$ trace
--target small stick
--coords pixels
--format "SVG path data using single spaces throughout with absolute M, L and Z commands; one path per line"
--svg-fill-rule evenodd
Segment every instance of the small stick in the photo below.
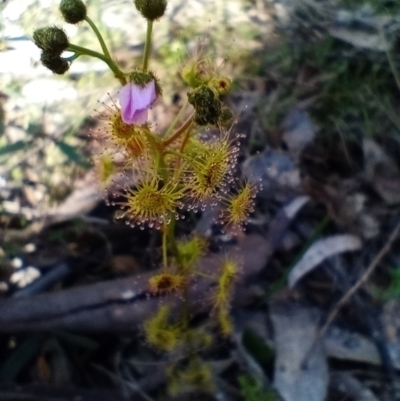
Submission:
M 312 350 L 317 343 L 324 337 L 327 331 L 341 309 L 357 291 L 369 278 L 377 266 L 383 258 L 389 251 L 393 243 L 398 235 L 400 231 L 400 221 L 394 229 L 386 243 L 372 261 L 366 270 L 359 279 L 338 302 L 335 307 L 329 315 L 324 325 L 318 333 L 315 338 L 309 350 L 306 354 L 303 361 L 303 365 L 306 365 L 309 358 Z

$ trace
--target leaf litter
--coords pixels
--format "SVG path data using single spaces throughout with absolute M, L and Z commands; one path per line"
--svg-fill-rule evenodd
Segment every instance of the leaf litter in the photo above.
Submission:
M 243 86 L 232 98 L 239 111 L 249 104 L 239 129 L 249 135 L 243 150 L 243 171 L 246 176 L 261 181 L 256 210 L 249 221 L 247 233 L 258 237 L 237 238 L 219 231 L 211 214 L 204 213 L 203 219 L 181 223 L 178 228 L 182 236 L 189 235 L 195 226 L 208 237 L 211 254 L 233 243 L 246 244 L 239 252 L 249 257 L 249 274 L 238 284 L 231 313 L 235 319 L 234 342 L 220 341 L 206 356 L 215 368 L 218 386 L 209 399 L 250 400 L 251 394 L 276 400 L 270 391 L 273 386 L 284 401 L 355 400 L 399 400 L 400 341 L 397 321 L 398 301 L 380 296 L 387 290 L 394 298 L 400 293 L 393 273 L 399 266 L 398 238 L 376 265 L 366 281 L 362 279 L 374 259 L 389 240 L 389 234 L 398 221 L 400 184 L 398 101 L 396 43 L 399 9 L 385 12 L 386 2 L 382 0 L 348 8 L 340 1 L 327 0 L 322 2 L 309 0 L 303 4 L 273 1 L 270 9 L 255 1 L 258 14 L 275 12 L 281 37 L 261 42 L 243 70 Z M 6 127 L 6 141 L 0 142 L 0 157 L 11 156 L 0 174 L 9 175 L 11 166 L 18 166 L 0 188 L 3 207 L 0 222 L 2 231 L 0 261 L 5 267 L 2 279 L 10 275 L 10 259 L 16 255 L 21 257 L 23 267 L 38 266 L 42 275 L 66 262 L 71 268 L 66 276 L 60 276 L 40 295 L 29 295 L 24 306 L 50 294 L 64 294 L 81 287 L 90 299 L 97 284 L 124 277 L 135 282 L 143 274 L 157 267 L 159 235 L 116 225 L 110 210 L 99 200 L 84 173 L 75 171 L 81 182 L 57 193 L 59 207 L 39 203 L 55 185 L 44 187 L 34 184 L 46 175 L 35 173 L 35 157 L 26 164 L 19 164 L 20 153 L 31 145 L 31 138 L 10 137 Z M 129 327 L 129 335 L 120 333 L 115 324 L 108 333 L 78 333 L 79 341 L 68 341 L 64 334 L 52 333 L 48 344 L 31 332 L 3 334 L 2 369 L 21 385 L 27 397 L 43 395 L 43 389 L 30 390 L 29 383 L 49 384 L 68 365 L 68 381 L 75 386 L 92 386 L 92 393 L 79 392 L 83 400 L 91 400 L 106 378 L 118 392 L 161 400 L 166 378 L 154 372 L 162 372 L 167 361 L 143 344 L 139 328 Z M 80 168 L 81 154 L 75 151 L 76 142 L 66 135 L 55 142 L 61 154 Z M 260 362 L 253 355 L 266 353 L 258 341 L 251 353 L 243 344 L 244 329 L 255 331 L 272 356 Z M 340 299 L 355 285 L 357 289 L 346 300 L 320 340 L 318 335 Z M 347 276 L 345 280 L 332 276 L 332 260 L 341 264 Z M 133 285 L 123 290 L 125 301 L 134 296 Z M 369 316 L 382 330 L 371 330 L 366 321 Z M 24 244 L 33 243 L 36 250 L 30 253 L 24 252 Z M 51 384 L 62 393 L 62 377 Z M 274 252 L 272 258 L 265 238 L 274 242 Z M 114 308 L 115 316 L 124 316 L 123 308 Z M 322 221 L 328 221 L 320 233 L 317 229 Z M 12 292 L 7 290 L 2 297 L 11 299 Z M 91 312 L 86 322 L 96 323 Z M 237 379 L 244 374 L 250 375 L 250 380 Z M 246 75 L 257 81 L 256 89 Z M 96 340 L 96 347 L 84 345 Z M 110 337 L 115 347 L 110 349 Z

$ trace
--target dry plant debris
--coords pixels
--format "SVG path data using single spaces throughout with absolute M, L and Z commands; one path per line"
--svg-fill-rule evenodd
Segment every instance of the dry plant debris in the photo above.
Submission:
M 213 275 L 224 251 L 245 262 L 234 281 L 232 300 L 232 339 L 205 345 L 208 332 L 192 339 L 204 346 L 199 353 L 210 363 L 216 382 L 207 400 L 277 401 L 272 385 L 284 401 L 399 400 L 400 344 L 398 323 L 399 267 L 400 148 L 398 35 L 400 6 L 385 0 L 354 2 L 335 0 L 296 2 L 236 2 L 210 19 L 207 38 L 199 45 L 217 50 L 222 38 L 241 32 L 226 49 L 240 78 L 228 101 L 241 118 L 231 134 L 246 134 L 238 157 L 247 178 L 261 184 L 246 233 L 234 237 L 213 223 L 221 211 L 206 209 L 198 221 L 190 213 L 177 225 L 180 236 L 188 239 L 193 231 L 208 238 L 207 253 L 199 262 L 204 275 Z M 185 369 L 186 381 L 205 383 L 212 372 L 200 363 L 185 364 L 181 348 L 168 358 L 143 342 L 142 322 L 167 298 L 178 301 L 179 295 L 165 291 L 143 291 L 160 262 L 160 235 L 115 224 L 113 207 L 107 209 L 97 194 L 92 171 L 82 160 L 96 144 L 85 139 L 96 123 L 82 114 L 76 127 L 67 127 L 83 74 L 87 65 L 75 63 L 74 78 L 57 85 L 46 75 L 29 84 L 24 76 L 18 87 L 11 76 L 2 76 L 7 94 L 0 93 L 0 273 L 1 277 L 0 328 L 0 398 L 49 401 L 78 396 L 84 400 L 130 398 L 152 400 L 165 399 L 167 358 L 176 359 Z M 177 63 L 177 50 L 197 46 L 186 40 L 196 25 L 179 0 L 170 6 L 168 23 L 160 32 L 157 55 L 166 58 L 166 76 Z M 193 294 L 191 328 L 196 329 L 206 320 L 210 305 L 203 301 L 204 294 L 216 290 L 200 279 Z M 22 97 L 43 105 L 42 87 L 55 89 L 66 114 L 58 109 L 39 111 L 28 108 Z M 115 1 L 106 6 L 104 29 L 120 31 L 112 22 L 129 1 Z M 117 58 L 124 64 L 138 53 L 142 40 L 134 35 L 128 39 L 133 51 L 116 50 Z M 156 104 L 151 121 L 162 131 L 171 118 L 165 106 Z M 17 278 L 34 269 L 41 275 L 23 290 L 11 282 Z M 181 91 L 177 77 L 166 91 L 168 102 L 179 107 Z M 200 13 L 222 3 L 196 0 L 192 5 Z M 89 92 L 109 83 L 94 64 L 97 75 Z M 125 176 L 115 178 L 115 191 L 132 179 Z M 9 47 L 22 51 L 14 38 L 8 38 Z M 92 109 L 90 95 L 78 103 Z M 194 23 L 186 30 L 178 27 L 188 20 Z M 123 15 L 124 24 L 132 24 L 131 15 Z M 124 39 L 121 31 L 115 38 L 116 46 Z M 194 394 L 189 399 L 207 399 L 201 394 Z M 9 379 L 19 385 L 1 384 Z M 34 125 L 38 116 L 45 124 Z M 254 339 L 250 348 L 244 339 Z M 345 275 L 337 275 L 337 264 Z M 98 390 L 105 385 L 114 389 Z

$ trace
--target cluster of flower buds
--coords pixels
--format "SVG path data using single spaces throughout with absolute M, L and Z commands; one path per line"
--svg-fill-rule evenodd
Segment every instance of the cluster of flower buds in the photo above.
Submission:
M 57 27 L 47 27 L 38 29 L 34 32 L 33 39 L 36 45 L 42 50 L 41 59 L 42 64 L 56 74 L 64 74 L 69 68 L 69 62 L 61 57 L 61 55 L 69 46 L 69 41 L 67 36 L 63 30 Z
M 188 94 L 189 103 L 192 104 L 196 112 L 195 117 L 195 122 L 200 125 L 206 125 L 210 124 L 215 125 L 224 121 L 225 118 L 224 113 L 224 107 L 220 97 L 228 93 L 231 88 L 231 80 L 224 76 L 218 76 L 213 70 L 207 62 L 204 61 L 200 62 L 192 62 L 183 68 L 181 74 L 183 79 L 192 89 Z
M 71 60 L 61 57 L 63 52 L 69 49 L 70 44 L 67 35 L 61 28 L 55 27 L 45 27 L 36 30 L 33 35 L 33 42 L 42 50 L 41 59 L 42 64 L 56 74 L 64 74 L 69 68 Z M 59 9 L 64 19 L 67 23 L 74 24 L 81 22 L 86 18 L 86 7 L 82 0 L 62 0 Z
M 189 103 L 192 104 L 196 111 L 195 118 L 195 122 L 200 125 L 205 125 L 210 124 L 214 125 L 217 124 L 222 112 L 222 102 L 218 98 L 214 91 L 206 85 L 202 85 L 197 88 L 190 92 L 189 91 L 188 97 Z

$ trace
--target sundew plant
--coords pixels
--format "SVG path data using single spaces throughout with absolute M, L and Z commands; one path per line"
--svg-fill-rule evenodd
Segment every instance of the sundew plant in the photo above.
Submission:
M 103 49 L 101 53 L 71 43 L 61 27 L 45 27 L 36 30 L 33 35 L 34 42 L 42 50 L 41 62 L 56 74 L 65 74 L 74 60 L 81 56 L 95 57 L 105 62 L 115 77 L 119 88 L 118 99 L 106 107 L 104 128 L 105 152 L 98 159 L 99 179 L 105 188 L 115 173 L 132 169 L 139 173 L 136 184 L 122 189 L 117 204 L 121 208 L 119 216 L 132 226 L 160 230 L 162 236 L 160 269 L 148 280 L 149 294 L 179 294 L 183 306 L 177 314 L 166 301 L 144 324 L 144 332 L 148 343 L 161 352 L 173 352 L 177 349 L 184 349 L 186 354 L 184 363 L 172 365 L 168 370 L 169 388 L 172 394 L 197 388 L 210 391 L 214 388 L 210 367 L 200 357 L 198 351 L 211 345 L 214 332 L 228 337 L 233 330 L 229 309 L 234 283 L 240 269 L 239 262 L 226 258 L 221 260 L 220 270 L 206 276 L 197 266 L 207 247 L 205 239 L 195 235 L 183 239 L 176 236 L 176 222 L 190 211 L 197 212 L 209 207 L 219 207 L 218 223 L 233 231 L 240 230 L 251 212 L 256 191 L 254 185 L 236 177 L 239 138 L 231 134 L 233 115 L 222 99 L 231 90 L 232 80 L 220 74 L 207 58 L 199 55 L 188 60 L 180 71 L 182 79 L 187 86 L 187 96 L 181 110 L 165 132 L 157 132 L 148 121 L 148 112 L 156 102 L 162 101 L 162 84 L 150 67 L 153 28 L 166 11 L 167 0 L 134 0 L 134 6 L 147 22 L 147 34 L 141 63 L 124 72 L 112 57 L 100 32 L 89 16 L 89 11 L 81 0 L 61 0 L 60 11 L 66 23 L 74 24 L 88 23 Z M 212 281 L 214 290 L 209 302 L 212 321 L 207 327 L 193 328 L 190 324 L 190 290 L 199 276 Z M 204 135 L 205 128 L 214 127 L 217 135 Z M 124 161 L 116 163 L 115 157 L 117 153 L 124 156 Z M 72 52 L 72 56 L 64 57 L 65 51 Z

